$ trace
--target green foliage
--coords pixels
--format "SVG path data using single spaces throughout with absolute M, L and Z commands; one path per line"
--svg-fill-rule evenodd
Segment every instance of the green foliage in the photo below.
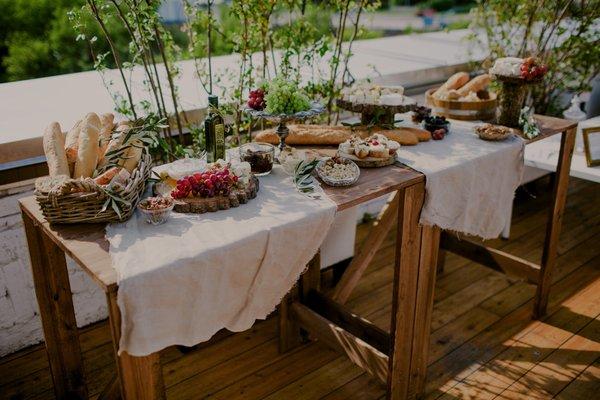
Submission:
M 488 42 L 489 57 L 483 67 L 489 67 L 492 61 L 499 57 L 514 56 L 518 57 L 535 56 L 549 67 L 542 83 L 532 87 L 532 98 L 536 113 L 560 115 L 561 110 L 558 103 L 558 98 L 563 91 L 581 92 L 588 89 L 592 78 L 600 72 L 600 31 L 597 24 L 600 19 L 600 0 L 592 0 L 577 2 L 566 0 L 531 1 L 527 2 L 515 0 L 479 0 L 473 14 L 474 20 L 472 27 L 475 32 L 483 30 L 486 37 L 473 34 L 472 39 L 477 42 Z

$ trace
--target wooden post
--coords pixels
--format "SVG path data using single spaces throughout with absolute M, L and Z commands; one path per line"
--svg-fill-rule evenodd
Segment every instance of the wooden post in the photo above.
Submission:
M 154 353 L 150 355 L 142 357 L 134 357 L 124 352 L 118 356 L 118 351 L 121 329 L 121 317 L 117 302 L 117 292 L 109 292 L 107 295 L 107 302 L 109 314 L 109 321 L 117 365 L 118 374 L 121 385 L 121 398 L 125 400 L 131 400 L 135 399 L 146 400 L 165 399 L 165 392 L 159 353 Z
M 302 344 L 303 335 L 296 319 L 291 312 L 291 306 L 294 302 L 301 301 L 306 299 L 311 289 L 318 290 L 320 287 L 320 249 L 311 260 L 297 283 L 284 298 L 281 303 L 279 309 L 279 349 L 280 353 L 285 353 Z
M 411 383 L 409 386 L 408 398 L 419 398 L 423 395 L 425 387 L 432 313 L 434 300 L 434 294 L 436 274 L 438 263 L 438 254 L 440 239 L 440 228 L 429 226 L 422 226 L 421 231 L 421 242 L 418 277 L 416 302 L 415 313 L 414 337 L 411 360 L 410 377 Z
M 534 318 L 538 319 L 542 317 L 546 314 L 549 293 L 552 282 L 552 274 L 555 267 L 561 227 L 568 188 L 571 161 L 575 140 L 576 132 L 576 128 L 572 128 L 562 133 L 560 152 L 559 154 L 552 198 L 553 200 L 550 213 L 542 255 L 541 267 L 536 294 L 534 300 Z
M 358 283 L 364 272 L 375 255 L 380 248 L 388 233 L 396 220 L 395 217 L 398 212 L 398 202 L 399 196 L 397 191 L 380 212 L 375 223 L 374 223 L 368 236 L 358 253 L 353 259 L 336 286 L 332 295 L 332 299 L 341 304 L 345 304 L 351 293 Z
M 409 187 L 400 192 L 399 203 L 395 266 L 392 304 L 391 337 L 391 342 L 389 358 L 389 370 L 387 384 L 387 399 L 398 400 L 408 398 L 411 377 L 410 373 L 415 325 L 415 312 L 417 301 L 421 232 L 419 224 L 419 217 L 424 198 L 424 182 Z
M 54 386 L 55 395 L 57 399 L 87 399 L 88 395 L 83 368 L 83 361 L 80 346 L 67 267 L 64 253 L 34 222 L 26 213 L 22 211 L 22 216 L 26 234 L 31 262 L 31 269 L 44 333 L 45 345 Z

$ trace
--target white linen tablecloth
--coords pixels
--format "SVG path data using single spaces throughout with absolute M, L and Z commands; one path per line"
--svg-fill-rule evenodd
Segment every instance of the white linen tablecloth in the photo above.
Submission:
M 425 174 L 426 178 L 426 192 L 425 201 L 420 217 L 420 222 L 425 225 L 434 225 L 441 228 L 478 236 L 484 239 L 495 238 L 501 233 L 510 214 L 514 193 L 520 183 L 523 171 L 523 158 L 524 142 L 519 136 L 514 136 L 504 141 L 494 142 L 480 140 L 474 130 L 476 123 L 451 120 L 450 134 L 440 141 L 421 142 L 416 146 L 402 146 L 396 155 L 399 162 Z
M 242 331 L 251 327 L 255 320 L 265 318 L 276 306 L 293 285 L 324 239 L 334 218 L 336 205 L 323 194 L 319 200 L 309 198 L 297 192 L 290 178 L 277 165 L 270 176 L 260 177 L 260 188 L 257 198 L 244 205 L 225 211 L 197 215 L 173 213 L 166 224 L 158 226 L 147 225 L 137 213 L 127 223 L 108 225 L 106 235 L 110 243 L 110 255 L 118 276 L 118 304 L 121 312 L 122 324 L 119 352 L 125 351 L 134 356 L 144 356 L 175 344 L 191 346 L 208 339 L 223 327 L 233 331 Z

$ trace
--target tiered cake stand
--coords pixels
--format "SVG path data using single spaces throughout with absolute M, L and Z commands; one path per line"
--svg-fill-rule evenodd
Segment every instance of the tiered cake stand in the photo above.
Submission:
M 417 106 L 416 100 L 406 96 L 404 96 L 402 104 L 396 105 L 386 105 L 352 102 L 342 99 L 337 99 L 336 103 L 339 108 L 349 111 L 361 114 L 361 125 L 376 125 L 384 127 L 393 127 L 394 123 L 394 117 L 396 113 L 403 113 L 415 110 Z

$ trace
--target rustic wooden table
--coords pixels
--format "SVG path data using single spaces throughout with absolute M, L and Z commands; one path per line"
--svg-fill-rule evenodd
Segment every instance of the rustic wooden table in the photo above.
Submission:
M 368 239 L 345 272 L 330 298 L 319 291 L 320 273 L 318 255 L 280 306 L 280 350 L 286 351 L 301 342 L 303 331 L 345 354 L 355 363 L 385 383 L 391 399 L 417 398 L 422 395 L 425 383 L 436 268 L 441 235 L 438 228 L 418 225 L 419 215 L 425 196 L 424 175 L 407 168 L 393 166 L 379 169 L 363 169 L 358 184 L 348 188 L 325 188 L 327 194 L 342 210 L 390 193 L 396 193 L 383 211 Z M 117 304 L 118 289 L 116 273 L 112 266 L 102 224 L 86 225 L 54 226 L 46 223 L 34 198 L 28 197 L 20 201 L 30 254 L 36 294 L 42 320 L 48 357 L 57 398 L 88 398 L 65 255 L 71 257 L 106 293 L 118 375 L 101 397 L 121 397 L 125 399 L 159 399 L 165 397 L 159 353 L 143 357 L 134 357 L 124 353 L 117 355 L 120 332 L 120 316 Z M 563 132 L 553 203 L 541 267 L 507 254 L 444 235 L 444 247 L 496 269 L 521 275 L 538 285 L 536 316 L 545 309 L 552 270 L 554 265 L 568 182 L 568 174 L 575 133 L 575 124 L 563 120 L 541 117 L 540 122 L 544 136 Z M 386 332 L 345 309 L 343 305 L 388 232 L 397 220 L 396 254 L 391 322 L 391 332 Z

